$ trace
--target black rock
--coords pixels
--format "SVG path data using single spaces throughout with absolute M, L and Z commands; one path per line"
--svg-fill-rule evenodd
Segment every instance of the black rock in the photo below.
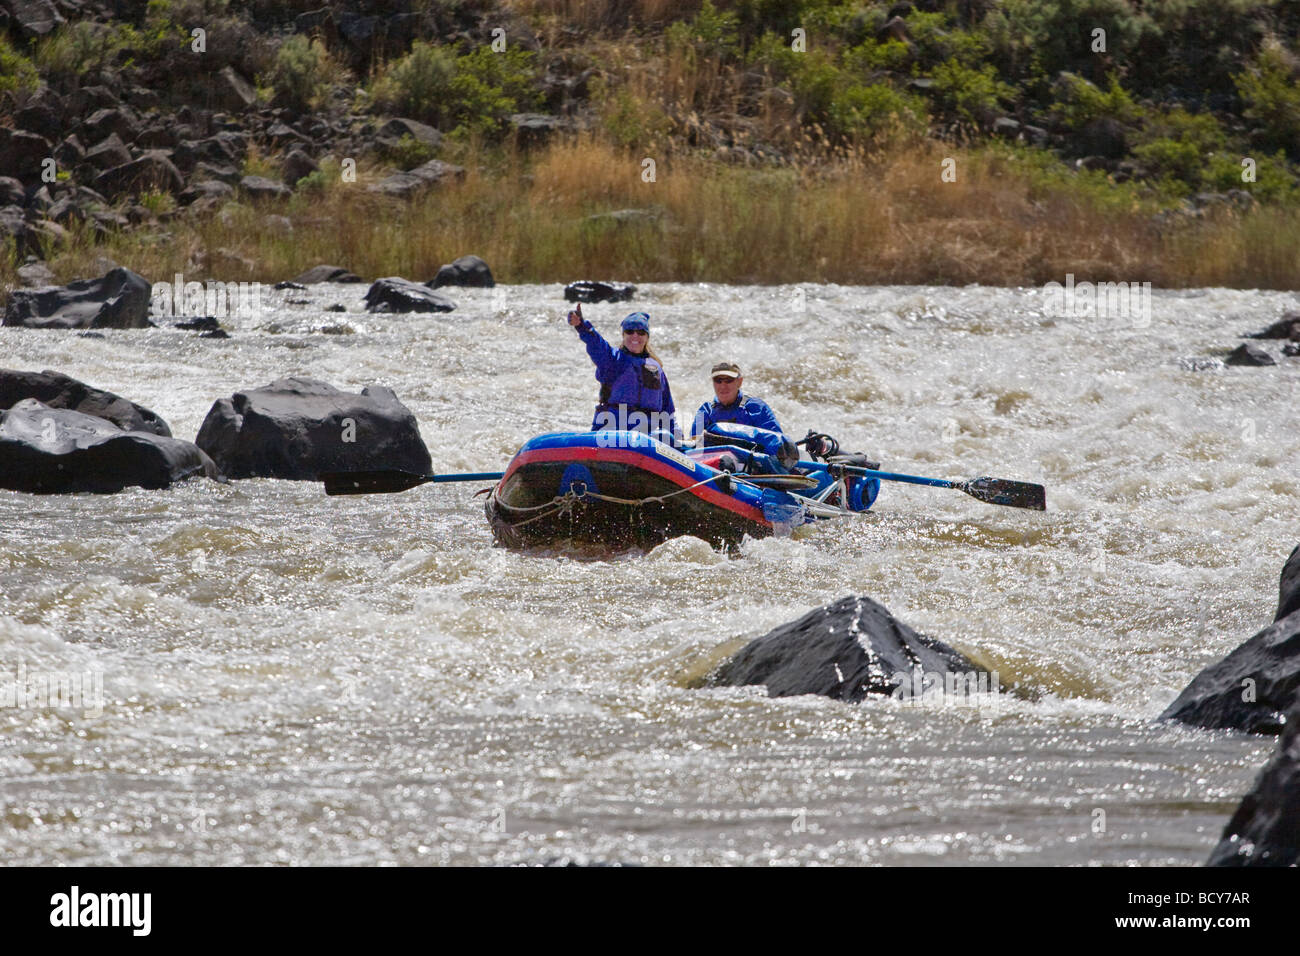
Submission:
M 451 312 L 455 307 L 454 303 L 425 286 L 400 277 L 387 277 L 373 282 L 365 297 L 368 312 Z
M 378 182 L 367 186 L 368 190 L 399 198 L 408 199 L 422 191 L 446 180 L 461 179 L 466 175 L 464 168 L 435 159 L 427 162 L 408 171 L 395 173 Z
M 255 201 L 288 199 L 292 196 L 292 191 L 283 183 L 257 176 L 244 176 L 240 181 L 240 188 L 248 194 Z
M 82 127 L 88 141 L 97 140 L 114 132 L 125 142 L 133 141 L 140 133 L 139 122 L 128 107 L 114 107 L 95 111 L 84 121 Z
M 58 11 L 52 0 L 6 0 L 0 7 L 12 16 L 17 28 L 17 34 L 27 41 L 48 35 L 65 21 Z
M 1243 343 L 1231 352 L 1224 360 L 1225 365 L 1248 366 L 1269 366 L 1276 365 L 1276 360 L 1267 352 L 1257 346 Z
M 106 170 L 125 165 L 131 163 L 131 153 L 116 133 L 112 133 L 85 152 L 84 160 L 100 170 Z
M 1275 752 L 1256 780 L 1251 792 L 1245 796 L 1225 828 L 1220 840 L 1205 865 L 1219 867 L 1286 867 L 1300 865 L 1300 700 L 1288 711 L 1285 728 Z
M 50 141 L 37 133 L 0 127 L 0 155 L 5 157 L 3 171 L 20 179 L 30 179 L 41 173 L 44 160 L 50 157 L 53 147 Z
M 1122 159 L 1128 151 L 1127 133 L 1123 125 L 1113 117 L 1101 117 L 1090 121 L 1079 131 L 1072 143 L 1075 155 L 1099 156 L 1116 160 Z
M 435 278 L 426 284 L 435 289 L 448 285 L 470 287 L 495 287 L 495 282 L 488 264 L 478 256 L 468 255 L 457 258 L 451 263 L 440 268 Z
M 341 304 L 335 304 L 328 306 L 324 311 L 331 312 L 345 312 L 347 311 L 346 307 Z
M 26 199 L 26 191 L 23 185 L 17 178 L 2 176 L 0 180 L 0 206 L 14 205 L 21 206 L 25 205 Z
M 893 617 L 884 607 L 870 598 L 850 596 L 780 627 L 749 643 L 718 669 L 707 682 L 712 686 L 766 685 L 770 697 L 817 694 L 849 702 L 859 701 L 869 694 L 903 697 L 915 697 L 928 687 L 942 693 L 945 681 L 962 696 L 977 686 L 986 692 L 996 687 L 996 680 L 959 652 L 939 640 L 921 635 Z M 918 675 L 924 676 L 926 684 L 918 688 Z
M 519 144 L 525 147 L 539 146 L 545 144 L 557 133 L 572 131 L 575 127 L 572 121 L 558 116 L 534 113 L 511 114 L 509 121 L 516 134 Z
M 318 265 L 307 270 L 291 280 L 294 284 L 308 285 L 326 282 L 337 283 L 361 283 L 365 280 L 343 268 L 331 265 Z
M 123 430 L 107 420 L 72 410 L 51 408 L 34 399 L 25 399 L 0 414 L 0 487 L 27 492 L 52 493 L 88 492 L 111 493 L 127 487 L 164 488 L 175 482 L 194 476 L 221 477 L 212 460 L 193 444 L 151 432 Z
M 1291 342 L 1286 344 L 1282 348 L 1282 354 L 1287 357 L 1295 357 L 1300 356 L 1300 342 Z
M 201 316 L 174 323 L 173 328 L 204 333 L 223 332 L 222 337 L 226 337 L 217 318 L 213 316 Z
M 565 301 L 589 303 L 630 301 L 637 290 L 634 285 L 591 280 L 579 280 L 565 286 L 564 295 Z
M 172 433 L 167 423 L 154 412 L 113 393 L 99 389 L 52 370 L 37 372 L 0 369 L 0 409 L 7 409 L 26 399 L 35 399 L 50 408 L 70 410 L 104 419 L 126 431 L 136 431 L 171 437 Z
M 322 472 L 389 469 L 428 473 L 432 463 L 414 416 L 387 387 L 366 387 L 358 394 L 342 392 L 325 382 L 293 376 L 216 402 L 207 415 L 195 441 L 230 478 L 269 477 L 315 481 Z
M 282 174 L 286 184 L 295 185 L 302 179 L 318 171 L 319 167 L 317 163 L 303 151 L 298 149 L 292 149 L 286 157 L 282 165 Z
M 274 288 L 277 290 L 290 290 L 301 291 L 306 290 L 306 285 L 295 281 L 282 281 L 275 284 Z
M 390 148 L 398 146 L 403 138 L 408 137 L 416 142 L 435 149 L 441 145 L 442 135 L 436 128 L 409 118 L 394 118 L 385 122 L 373 135 L 377 143 Z
M 1202 671 L 1159 717 L 1209 729 L 1228 729 L 1260 734 L 1276 734 L 1281 731 L 1285 713 L 1300 689 L 1300 615 L 1292 613 L 1261 630 L 1218 663 Z
M 114 197 L 151 189 L 163 190 L 174 195 L 184 190 L 184 179 L 177 168 L 164 153 L 155 151 L 146 153 L 132 162 L 108 169 L 95 178 L 92 188 L 106 196 Z
M 73 329 L 98 328 L 143 328 L 154 327 L 149 318 L 151 286 L 144 278 L 120 266 L 101 278 L 77 280 L 64 287 L 13 291 L 4 316 L 3 325 L 33 328 Z
M 1280 319 L 1262 331 L 1248 334 L 1242 337 L 1256 339 L 1287 339 L 1300 343 L 1300 312 L 1288 312 Z
M 1279 621 L 1293 613 L 1300 610 L 1300 544 L 1293 551 L 1284 566 L 1279 583 L 1279 602 L 1274 621 Z

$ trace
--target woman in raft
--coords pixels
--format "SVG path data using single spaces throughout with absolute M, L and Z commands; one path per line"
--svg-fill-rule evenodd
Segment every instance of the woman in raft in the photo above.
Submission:
M 675 416 L 675 408 L 668 381 L 661 362 L 649 346 L 649 316 L 643 312 L 630 313 L 621 323 L 622 339 L 621 347 L 611 347 L 590 322 L 583 319 L 580 306 L 568 314 L 569 324 L 575 328 L 595 366 L 595 376 L 601 386 L 592 426 L 593 431 L 617 430 L 641 432 L 672 444 L 680 437 Z

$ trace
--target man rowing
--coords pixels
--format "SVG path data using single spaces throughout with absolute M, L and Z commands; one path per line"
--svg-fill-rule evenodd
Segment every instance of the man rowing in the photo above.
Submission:
M 771 408 L 762 399 L 742 394 L 741 389 L 744 380 L 739 366 L 731 362 L 722 362 L 712 367 L 711 374 L 715 398 L 702 404 L 696 414 L 693 435 L 700 436 L 716 422 L 727 422 L 758 427 L 784 434 Z

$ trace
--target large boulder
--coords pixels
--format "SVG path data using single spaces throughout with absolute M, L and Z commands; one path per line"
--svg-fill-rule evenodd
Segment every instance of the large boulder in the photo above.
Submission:
M 117 267 L 101 278 L 77 280 L 66 286 L 13 291 L 4 315 L 3 325 L 56 329 L 116 328 L 146 328 L 154 326 L 149 317 L 151 286 L 143 277 L 123 267 Z
M 201 426 L 196 442 L 230 478 L 268 477 L 315 481 L 322 472 L 391 469 L 428 474 L 432 462 L 413 415 L 388 388 L 371 386 L 357 394 L 345 393 L 327 383 L 303 377 L 291 377 L 215 402 Z
M 495 280 L 487 263 L 476 255 L 467 255 L 458 258 L 450 264 L 441 266 L 436 276 L 427 285 L 435 289 L 448 285 L 471 287 L 495 287 Z
M 174 195 L 184 190 L 184 180 L 178 169 L 162 151 L 151 151 L 128 163 L 105 170 L 96 177 L 92 185 L 96 191 L 108 197 L 115 197 L 155 189 L 164 191 Z
M 1228 729 L 1264 734 L 1281 733 L 1287 711 L 1300 689 L 1300 613 L 1283 613 L 1297 601 L 1296 578 L 1300 570 L 1300 561 L 1294 551 L 1282 573 L 1277 619 L 1234 650 L 1224 659 L 1202 671 L 1161 715 L 1161 719 L 1172 719 L 1195 726 L 1213 729 Z
M 565 301 L 585 303 L 616 302 L 631 300 L 637 288 L 633 285 L 593 280 L 579 280 L 566 285 L 564 295 Z
M 0 410 L 7 409 L 26 399 L 36 399 L 49 408 L 68 409 L 107 420 L 125 431 L 136 431 L 171 437 L 172 433 L 166 422 L 154 412 L 117 395 L 94 387 L 52 370 L 38 372 L 0 369 Z
M 378 280 L 371 285 L 365 297 L 367 312 L 450 312 L 456 307 L 453 302 L 424 285 L 399 277 L 386 277 Z
M 1277 749 L 1256 780 L 1253 789 L 1245 796 L 1225 828 L 1220 840 L 1207 861 L 1207 866 L 1238 867 L 1279 867 L 1300 865 L 1300 699 L 1291 708 Z
M 413 141 L 434 149 L 441 145 L 442 135 L 437 129 L 426 124 L 407 118 L 392 118 L 375 132 L 375 139 L 380 145 L 390 148 L 398 147 L 405 137 Z
M 1281 574 L 1279 584 L 1279 602 L 1274 621 L 1279 621 L 1293 613 L 1300 610 L 1300 544 L 1293 550 L 1286 563 Z
M 4 9 L 13 19 L 18 32 L 21 37 L 28 40 L 46 36 L 65 21 L 58 11 L 52 0 L 4 0 L 0 5 L 0 9 Z
M 54 409 L 34 399 L 26 399 L 0 414 L 0 487 L 27 492 L 52 493 L 90 492 L 111 493 L 132 486 L 163 489 L 175 482 L 197 476 L 221 478 L 213 461 L 193 444 L 154 433 L 124 430 L 102 418 L 67 409 Z
M 765 685 L 771 697 L 817 694 L 853 703 L 870 694 L 914 698 L 949 692 L 963 696 L 998 689 L 996 678 L 944 642 L 919 634 L 892 616 L 887 609 L 870 598 L 849 596 L 779 627 L 743 647 L 707 680 L 711 686 Z
M 49 140 L 37 133 L 4 127 L 0 127 L 0 154 L 5 157 L 3 171 L 20 179 L 31 179 L 42 171 L 45 160 L 51 157 L 53 147 Z

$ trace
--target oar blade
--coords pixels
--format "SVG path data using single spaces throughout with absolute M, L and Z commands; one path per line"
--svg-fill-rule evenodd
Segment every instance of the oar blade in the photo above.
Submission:
M 372 471 L 334 472 L 322 473 L 320 477 L 327 495 L 352 495 L 401 492 L 427 482 L 433 477 L 399 470 L 380 470 Z
M 1046 495 L 1044 486 L 1037 484 L 1020 481 L 987 477 L 979 477 L 954 486 L 981 501 L 992 504 L 1041 511 L 1046 511 Z

